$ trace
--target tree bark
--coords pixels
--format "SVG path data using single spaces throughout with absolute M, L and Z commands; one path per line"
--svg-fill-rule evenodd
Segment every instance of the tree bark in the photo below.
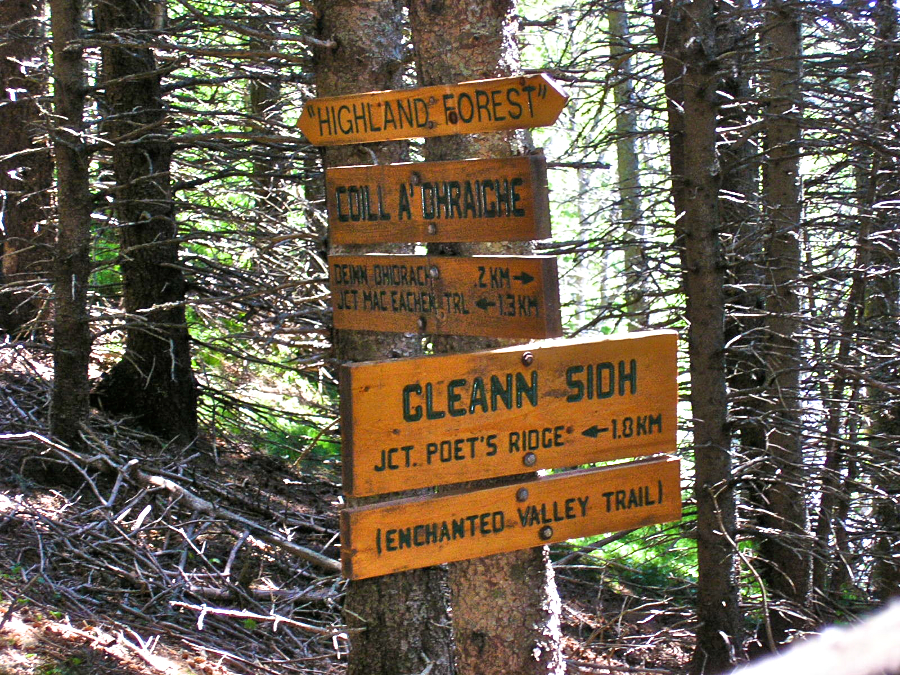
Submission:
M 623 298 L 624 310 L 630 330 L 645 328 L 649 325 L 649 309 L 644 286 L 648 271 L 643 243 L 644 239 L 644 229 L 642 213 L 639 157 L 637 143 L 637 114 L 630 55 L 631 51 L 628 17 L 624 0 L 613 0 L 609 10 L 610 42 L 610 60 L 617 65 L 616 79 L 613 89 L 616 125 L 616 148 L 620 219 L 624 232 L 624 291 Z
M 105 0 L 95 5 L 94 14 L 98 29 L 109 36 L 109 43 L 101 48 L 102 62 L 101 80 L 108 119 L 104 125 L 107 138 L 113 145 L 112 156 L 116 187 L 113 209 L 119 226 L 124 309 L 127 315 L 125 353 L 98 387 L 97 398 L 108 412 L 133 415 L 140 424 L 168 441 L 176 438 L 181 445 L 192 442 L 197 434 L 197 393 L 191 367 L 190 342 L 185 315 L 185 279 L 178 263 L 177 227 L 169 175 L 172 147 L 165 125 L 166 118 L 155 55 L 150 48 L 131 45 L 124 47 L 114 44 L 124 32 L 129 42 L 140 41 L 153 27 L 158 14 L 156 0 Z
M 89 156 L 84 133 L 84 64 L 81 27 L 82 7 L 80 0 L 50 0 L 53 62 L 55 125 L 52 132 L 57 171 L 58 234 L 53 269 L 54 289 L 54 376 L 50 412 L 50 432 L 57 440 L 73 447 L 81 446 L 79 431 L 89 416 L 89 392 L 88 367 L 91 345 L 87 297 L 90 268 L 89 248 L 92 206 L 89 188 Z
M 761 508 L 762 483 L 757 477 L 758 472 L 746 467 L 758 466 L 766 447 L 765 412 L 761 401 L 760 390 L 765 380 L 765 369 L 763 341 L 765 234 L 760 215 L 760 183 L 759 134 L 753 131 L 756 98 L 748 75 L 760 67 L 747 16 L 750 7 L 743 1 L 737 5 L 726 3 L 720 7 L 721 20 L 717 21 L 720 51 L 728 55 L 722 58 L 723 74 L 721 89 L 726 94 L 719 121 L 719 142 L 722 177 L 720 206 L 723 232 L 725 233 L 727 265 L 725 340 L 728 347 L 725 356 L 728 376 L 729 412 L 737 436 L 736 459 L 741 465 L 736 472 L 742 474 L 741 497 L 737 501 L 749 526 L 756 524 Z M 768 621 L 762 628 L 768 643 Z
M 458 672 L 466 675 L 562 673 L 564 667 L 561 656 L 560 604 L 546 546 L 449 564 L 449 571 L 455 649 Z M 409 0 L 409 11 L 419 85 L 426 86 L 511 75 L 518 69 L 518 51 L 514 43 L 514 4 L 509 0 Z M 484 157 L 507 157 L 524 151 L 522 132 L 443 137 L 426 140 L 424 154 L 429 161 Z M 525 254 L 531 251 L 530 243 L 493 243 L 440 245 L 431 247 L 431 252 L 453 255 L 497 254 Z M 435 337 L 435 351 L 448 353 L 500 347 L 500 340 L 456 337 Z M 504 481 L 480 481 L 478 487 L 514 482 L 515 478 Z
M 698 612 L 697 643 L 692 661 L 693 673 L 714 673 L 729 669 L 742 647 L 743 640 L 735 571 L 735 500 L 733 491 L 724 348 L 725 294 L 724 259 L 720 239 L 719 191 L 722 173 L 716 151 L 719 104 L 717 98 L 719 74 L 715 20 L 716 12 L 714 0 L 698 0 L 670 5 L 660 1 L 656 6 L 656 32 L 663 54 L 670 119 L 670 148 L 674 202 L 677 221 L 676 238 L 680 251 L 686 304 L 695 462 L 695 497 L 697 502 Z
M 775 641 L 785 642 L 789 629 L 799 627 L 797 616 L 808 607 L 811 571 L 810 542 L 805 495 L 805 468 L 801 441 L 800 380 L 800 305 L 797 287 L 801 261 L 800 235 L 801 199 L 799 170 L 801 105 L 800 72 L 800 24 L 798 10 L 790 1 L 770 0 L 766 7 L 763 53 L 768 66 L 768 85 L 765 130 L 766 153 L 763 163 L 763 214 L 767 229 L 766 278 L 769 284 L 766 305 L 766 370 L 767 428 L 764 503 L 759 522 L 762 532 L 759 549 L 763 577 L 775 601 L 770 604 L 770 621 Z
M 427 672 L 431 675 L 449 675 L 453 672 L 450 627 L 442 569 L 433 567 L 349 582 L 343 615 L 349 628 L 365 630 L 351 633 L 348 675 L 404 675 Z M 336 49 L 315 49 L 316 89 L 319 97 L 362 92 L 402 88 L 404 41 L 402 26 L 402 4 L 393 0 L 375 0 L 364 3 L 353 0 L 317 0 L 320 38 L 337 42 Z M 359 331 L 339 330 L 334 334 L 335 354 L 338 361 L 380 360 L 421 354 L 421 341 L 417 336 Z M 404 161 L 408 158 L 408 145 L 405 141 L 327 148 L 323 154 L 325 167 Z M 335 247 L 330 253 L 412 252 L 409 246 L 364 247 L 360 246 Z M 386 499 L 382 497 L 368 500 L 347 500 L 350 506 Z
M 898 9 L 890 0 L 878 0 L 873 11 L 877 37 L 876 62 L 873 68 L 873 126 L 879 142 L 872 158 L 869 178 L 870 212 L 874 221 L 870 242 L 873 266 L 865 310 L 865 321 L 876 346 L 871 371 L 878 381 L 897 387 L 900 375 L 896 360 L 900 338 L 898 334 L 897 317 L 900 310 L 900 239 L 897 232 L 896 216 L 889 215 L 889 210 L 875 205 L 892 203 L 900 198 L 900 181 L 897 156 L 881 144 L 895 136 L 898 125 L 895 99 L 900 79 L 900 50 L 898 46 Z M 872 572 L 872 585 L 877 598 L 883 600 L 900 596 L 900 560 L 896 557 L 900 540 L 900 477 L 897 468 L 896 440 L 900 435 L 900 403 L 896 397 L 874 388 L 869 393 L 872 404 L 872 481 L 876 488 L 875 515 L 879 531 L 873 551 L 875 562 Z
M 4 36 L 0 44 L 0 141 L 0 202 L 3 214 L 0 236 L 0 330 L 15 335 L 29 321 L 35 317 L 40 306 L 39 285 L 49 276 L 51 248 L 47 213 L 53 168 L 49 147 L 42 141 L 41 112 L 37 99 L 45 89 L 44 73 L 33 64 L 43 62 L 43 39 L 40 28 L 41 0 L 5 0 L 0 6 L 0 28 Z

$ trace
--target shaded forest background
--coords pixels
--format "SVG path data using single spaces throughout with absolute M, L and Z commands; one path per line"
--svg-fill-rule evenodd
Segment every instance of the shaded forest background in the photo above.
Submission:
M 317 659 L 341 630 L 320 605 L 341 603 L 333 536 L 340 454 L 334 339 L 330 321 L 322 155 L 292 127 L 305 100 L 316 95 L 324 64 L 342 49 L 326 19 L 337 2 L 136 0 L 74 1 L 3 0 L 0 10 L 0 261 L 0 453 L 5 471 L 0 533 L 22 525 L 71 541 L 103 531 L 85 551 L 107 588 L 132 585 L 149 595 L 130 608 L 183 613 L 177 622 L 185 635 L 206 602 L 237 608 L 215 619 L 250 638 L 270 611 L 259 604 L 260 559 L 294 556 L 279 572 L 279 592 L 303 582 L 305 596 L 277 605 L 299 623 L 296 651 Z M 543 147 L 549 162 L 554 235 L 534 250 L 558 255 L 566 335 L 597 335 L 659 327 L 675 328 L 683 335 L 680 454 L 686 467 L 684 521 L 553 548 L 558 573 L 599 590 L 602 584 L 625 584 L 647 607 L 670 607 L 665 634 L 684 648 L 678 667 L 711 672 L 827 623 L 850 618 L 900 593 L 900 352 L 898 348 L 900 153 L 898 12 L 891 0 L 716 2 L 602 0 L 571 3 L 521 3 L 510 16 L 524 71 L 548 72 L 570 92 L 570 103 L 555 127 L 521 135 L 522 146 Z M 382 60 L 399 86 L 418 86 L 428 68 L 417 62 L 403 4 L 385 3 L 403 39 L 383 44 Z M 40 555 L 5 553 L 4 602 L 27 598 L 31 580 L 75 573 Z M 416 142 L 354 151 L 361 160 L 435 158 L 434 148 Z M 86 505 L 77 520 L 50 524 L 21 505 L 24 493 L 48 495 L 58 513 Z M 235 495 L 233 484 L 195 478 L 214 465 L 258 491 Z M 74 612 L 86 592 L 67 594 L 57 585 L 58 605 Z M 270 482 L 283 474 L 311 511 L 296 514 L 296 494 Z M 140 551 L 139 562 L 122 566 L 117 545 Z M 173 537 L 187 546 L 165 558 Z M 603 630 L 579 636 L 588 649 Z M 399 353 L 424 347 L 414 338 Z

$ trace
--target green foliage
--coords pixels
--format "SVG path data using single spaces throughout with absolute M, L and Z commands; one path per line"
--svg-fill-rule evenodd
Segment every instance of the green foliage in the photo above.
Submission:
M 98 228 L 91 248 L 92 268 L 91 283 L 93 288 L 103 296 L 109 298 L 116 298 L 121 291 L 122 280 L 118 265 L 119 248 L 118 239 L 114 230 L 108 227 Z
M 268 454 L 292 463 L 304 462 L 335 465 L 340 457 L 340 443 L 330 433 L 330 425 L 326 420 L 289 411 L 293 402 L 285 401 L 274 407 L 246 401 L 241 404 L 237 402 L 217 408 L 215 422 L 221 432 L 245 439 Z
M 6 570 L 0 572 L 0 579 L 13 580 L 21 579 L 22 565 L 15 564 Z
M 36 667 L 34 671 L 35 675 L 87 675 L 89 670 L 85 664 L 85 659 L 78 656 L 71 656 L 63 661 L 47 661 Z
M 268 443 L 268 452 L 291 462 L 296 462 L 307 459 L 331 464 L 340 458 L 340 444 L 323 433 L 322 429 L 298 422 L 293 422 L 289 420 L 272 420 L 272 426 L 265 437 Z
M 613 576 L 622 583 L 646 589 L 667 589 L 669 593 L 674 586 L 692 586 L 697 580 L 697 567 L 696 548 L 692 539 L 681 536 L 680 525 L 664 524 L 645 527 L 626 534 L 618 540 L 579 558 L 580 565 L 597 568 L 596 581 Z M 573 540 L 565 547 L 559 547 L 563 555 L 574 549 L 592 545 L 610 535 L 601 535 Z M 582 567 L 581 573 L 587 573 Z

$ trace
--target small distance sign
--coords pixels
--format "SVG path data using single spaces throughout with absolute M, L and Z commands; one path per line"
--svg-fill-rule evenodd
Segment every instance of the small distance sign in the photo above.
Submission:
M 351 579 L 361 579 L 448 562 L 479 557 L 609 532 L 678 520 L 681 516 L 681 499 L 679 460 L 666 457 L 595 469 L 576 471 L 507 486 L 438 497 L 420 497 L 343 510 L 341 514 L 341 546 L 343 575 Z
M 501 337 L 540 338 L 562 335 L 556 260 L 554 256 L 484 256 L 462 257 L 399 255 L 376 255 L 348 256 L 337 255 L 329 257 L 334 327 L 340 329 Z
M 651 331 L 590 340 L 557 340 L 489 351 L 342 365 L 340 376 L 344 492 L 352 496 L 365 496 L 515 474 L 674 451 L 676 447 L 677 415 L 677 334 L 673 331 Z
M 312 99 L 305 104 L 297 125 L 314 146 L 328 146 L 460 134 L 466 134 L 545 126 L 554 123 L 569 98 L 555 81 L 546 74 L 528 76 L 500 78 L 406 90 L 391 90 Z
M 326 169 L 326 200 L 331 242 L 338 244 L 358 244 L 394 242 L 516 241 L 547 238 L 551 235 L 546 162 L 542 153 L 503 159 L 476 159 L 457 161 L 342 167 Z

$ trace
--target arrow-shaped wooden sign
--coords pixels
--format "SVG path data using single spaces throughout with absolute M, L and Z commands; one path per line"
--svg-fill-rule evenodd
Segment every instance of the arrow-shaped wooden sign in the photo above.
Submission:
M 681 514 L 680 472 L 678 459 L 667 457 L 601 468 L 570 472 L 506 486 L 439 497 L 420 497 L 346 509 L 341 514 L 341 550 L 344 576 L 353 579 L 365 578 L 452 561 L 478 557 L 586 536 L 677 520 Z
M 539 469 L 563 468 L 601 461 L 675 451 L 677 426 L 677 337 L 674 331 L 655 331 L 591 340 L 550 341 L 492 351 L 344 365 L 340 375 L 344 491 L 353 497 L 516 474 Z
M 547 126 L 555 121 L 569 98 L 555 81 L 545 74 L 527 76 L 500 78 L 404 90 L 392 90 L 312 99 L 305 104 L 297 125 L 313 145 L 326 146 L 460 134 L 465 134 Z

